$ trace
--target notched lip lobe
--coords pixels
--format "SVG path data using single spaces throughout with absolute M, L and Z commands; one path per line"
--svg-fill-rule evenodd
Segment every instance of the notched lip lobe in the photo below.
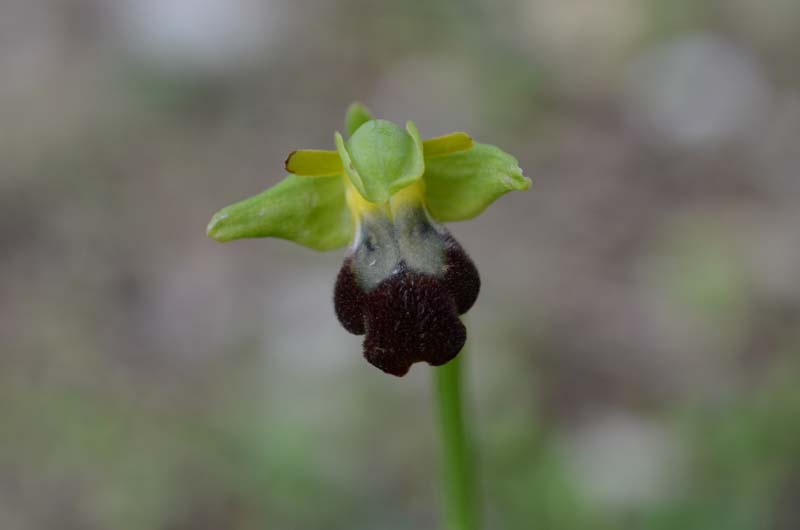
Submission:
M 449 233 L 445 232 L 440 239 L 446 262 L 436 275 L 413 270 L 403 259 L 373 288 L 366 290 L 359 284 L 354 261 L 355 253 L 350 254 L 345 260 L 338 276 L 334 292 L 335 310 L 340 321 L 348 332 L 365 336 L 363 345 L 365 358 L 372 364 L 387 373 L 397 376 L 404 376 L 413 364 L 424 361 L 433 366 L 445 364 L 458 355 L 466 340 L 466 329 L 458 317 L 471 307 L 478 295 L 480 279 L 476 268 L 461 246 Z

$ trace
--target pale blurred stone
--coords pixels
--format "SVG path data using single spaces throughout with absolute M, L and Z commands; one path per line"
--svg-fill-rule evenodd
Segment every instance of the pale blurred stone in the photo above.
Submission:
M 675 432 L 658 422 L 642 418 L 621 410 L 611 410 L 593 417 L 567 434 L 563 442 L 564 460 L 571 474 L 590 501 L 607 508 L 624 509 L 639 507 L 644 503 L 653 503 L 671 494 L 678 486 L 683 473 L 682 465 L 685 458 Z
M 214 0 L 129 0 L 110 4 L 123 46 L 136 56 L 160 68 L 213 74 L 226 72 L 254 63 L 274 45 L 287 27 L 285 9 L 279 0 L 260 1 L 254 0 L 229 0 L 222 2 Z
M 644 51 L 631 64 L 626 74 L 625 103 L 628 116 L 635 127 L 651 137 L 654 142 L 665 141 L 674 146 L 689 148 L 700 148 L 736 137 L 759 125 L 766 115 L 769 89 L 767 82 L 758 64 L 746 49 L 712 34 L 687 34 L 659 44 Z

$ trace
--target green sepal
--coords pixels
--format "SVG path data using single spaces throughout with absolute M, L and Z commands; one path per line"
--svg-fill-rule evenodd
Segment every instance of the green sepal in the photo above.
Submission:
M 524 177 L 516 159 L 493 145 L 475 143 L 471 149 L 450 154 L 427 159 L 424 178 L 426 204 L 433 217 L 440 221 L 458 221 L 470 219 L 478 215 L 499 197 L 510 191 L 528 189 L 531 185 L 530 179 Z
M 422 140 L 416 127 L 412 122 L 407 122 L 405 131 L 393 123 L 385 120 L 372 120 L 362 124 L 351 138 L 345 142 L 340 134 L 336 133 L 335 139 L 345 173 L 362 196 L 368 201 L 376 203 L 384 203 L 396 192 L 421 178 L 425 169 Z
M 348 107 L 345 120 L 346 130 L 348 137 L 353 135 L 360 126 L 369 121 L 374 119 L 370 111 L 362 104 L 358 102 L 354 102 Z
M 313 177 L 289 175 L 276 185 L 259 194 L 223 208 L 213 216 L 207 228 L 207 234 L 215 240 L 222 242 L 245 238 L 274 237 L 293 241 L 316 250 L 329 250 L 345 246 L 353 236 L 354 222 L 346 204 L 344 184 L 341 175 L 326 177 Z

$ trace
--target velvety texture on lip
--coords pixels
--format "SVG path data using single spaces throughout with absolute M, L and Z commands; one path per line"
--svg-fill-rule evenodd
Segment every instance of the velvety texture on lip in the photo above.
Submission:
M 466 341 L 466 329 L 457 316 L 469 310 L 477 298 L 480 287 L 480 278 L 473 262 L 450 234 L 446 233 L 440 236 L 445 259 L 443 268 L 435 274 L 419 272 L 409 267 L 405 261 L 400 261 L 390 274 L 367 292 L 360 285 L 352 254 L 347 257 L 339 273 L 334 291 L 334 303 L 337 316 L 345 329 L 354 334 L 366 334 L 363 345 L 365 358 L 372 364 L 387 373 L 397 376 L 405 375 L 412 364 L 423 361 L 434 366 L 445 364 L 458 354 Z

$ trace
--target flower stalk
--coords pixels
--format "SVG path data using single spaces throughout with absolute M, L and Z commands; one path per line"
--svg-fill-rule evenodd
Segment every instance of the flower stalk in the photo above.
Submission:
M 444 366 L 435 368 L 435 381 L 442 445 L 442 474 L 444 505 L 443 521 L 445 530 L 477 530 L 480 526 L 479 506 L 477 502 L 475 487 L 475 476 L 473 466 L 474 456 L 465 421 L 464 394 L 462 380 L 462 365 L 464 352 Z

